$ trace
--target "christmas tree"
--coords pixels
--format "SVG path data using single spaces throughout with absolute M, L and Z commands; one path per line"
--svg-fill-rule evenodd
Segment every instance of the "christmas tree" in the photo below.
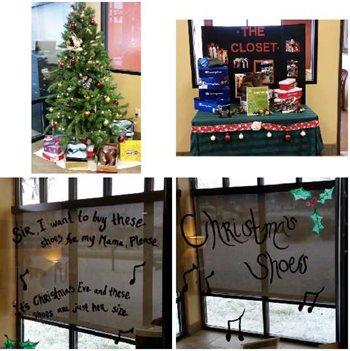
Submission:
M 63 42 L 60 46 L 62 50 L 58 57 L 58 67 L 53 72 L 53 81 L 48 90 L 50 95 L 47 100 L 49 107 L 46 116 L 50 123 L 48 129 L 52 129 L 52 135 L 61 135 L 61 144 L 65 149 L 67 144 L 77 142 L 89 140 L 95 147 L 95 152 L 100 145 L 118 141 L 118 132 L 113 126 L 113 121 L 125 118 L 127 105 L 119 104 L 122 97 L 117 91 L 109 69 L 110 60 L 103 44 L 103 33 L 98 32 L 94 16 L 94 10 L 83 3 L 77 3 L 72 6 L 72 10 L 68 16 L 68 22 L 64 25 L 65 30 L 62 34 Z

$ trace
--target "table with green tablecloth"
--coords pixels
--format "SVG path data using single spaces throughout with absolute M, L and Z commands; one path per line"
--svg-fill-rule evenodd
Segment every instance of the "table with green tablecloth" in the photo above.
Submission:
M 237 114 L 233 116 L 223 118 L 216 114 L 200 111 L 198 111 L 192 121 L 191 138 L 191 156 L 318 156 L 322 154 L 323 144 L 317 115 L 308 107 L 304 105 L 305 111 L 301 113 L 295 112 L 286 114 L 279 112 L 275 112 L 268 116 L 248 116 L 245 114 Z

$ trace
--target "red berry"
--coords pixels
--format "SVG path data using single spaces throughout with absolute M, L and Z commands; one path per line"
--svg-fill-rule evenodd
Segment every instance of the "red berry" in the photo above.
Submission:
M 114 102 L 113 102 L 115 106 L 119 106 L 119 101 L 118 100 L 114 100 Z
M 97 81 L 96 86 L 98 89 L 102 88 L 102 83 L 101 82 L 98 82 Z
M 90 22 L 91 25 L 96 25 L 96 21 L 93 19 L 91 19 Z
M 231 137 L 228 133 L 224 136 L 224 140 L 227 142 L 231 141 Z
M 284 137 L 284 141 L 289 142 L 292 140 L 292 135 L 288 134 L 285 134 Z
M 76 63 L 76 59 L 74 58 L 73 57 L 70 61 L 71 66 L 72 65 L 75 65 Z
M 70 22 L 70 28 L 71 30 L 75 30 L 76 29 L 76 25 L 73 21 L 71 24 Z

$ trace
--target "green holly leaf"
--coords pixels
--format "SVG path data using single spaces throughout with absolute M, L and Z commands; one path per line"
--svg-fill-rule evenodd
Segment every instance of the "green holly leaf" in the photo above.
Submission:
M 301 188 L 290 190 L 290 192 L 294 197 L 295 200 L 300 200 L 298 199 L 306 200 L 310 199 L 312 196 L 312 194 L 310 192 L 305 190 L 301 187 Z
M 5 343 L 4 344 L 4 348 L 7 349 L 14 349 L 16 348 L 16 344 L 15 340 L 10 339 L 7 335 L 5 335 L 6 339 Z
M 20 343 L 20 348 L 25 349 L 35 349 L 39 342 L 32 342 L 28 339 L 27 341 L 21 342 Z
M 332 199 L 334 187 L 330 189 L 326 189 L 320 194 L 317 202 L 323 204 L 324 204 L 326 200 L 330 200 Z
M 310 216 L 311 220 L 312 219 L 314 225 L 312 229 L 313 232 L 317 233 L 318 236 L 320 236 L 322 231 L 324 228 L 323 223 L 322 225 L 322 220 L 323 218 L 317 210 L 315 209 L 311 215 Z

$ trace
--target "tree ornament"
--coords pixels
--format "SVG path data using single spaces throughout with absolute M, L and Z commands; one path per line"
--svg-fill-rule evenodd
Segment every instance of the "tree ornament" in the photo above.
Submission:
M 72 66 L 76 64 L 76 59 L 74 58 L 73 57 L 70 61 L 70 63 Z
M 215 135 L 211 135 L 210 137 L 210 141 L 214 142 L 216 140 L 216 136 Z
M 270 132 L 268 132 L 266 136 L 268 137 L 266 138 L 271 138 L 272 137 L 272 133 Z
M 50 114 L 51 113 L 53 112 L 53 108 L 51 106 L 49 109 Z
M 61 88 L 62 87 L 62 83 L 60 83 L 62 82 L 58 83 L 58 87 Z
M 92 18 L 92 20 L 91 18 L 89 23 L 92 25 L 96 25 L 96 23 L 95 19 Z
M 70 108 L 71 107 L 71 103 L 68 101 L 65 105 L 65 107 Z
M 92 78 L 91 78 L 87 76 L 84 76 L 78 81 L 79 85 L 80 85 L 86 89 L 90 89 L 92 82 Z
M 285 134 L 284 137 L 284 141 L 286 142 L 290 142 L 292 139 L 292 135 L 290 134 Z
M 242 139 L 243 141 L 244 137 L 243 133 L 240 133 L 238 137 L 241 141 Z
M 105 125 L 103 126 L 108 126 L 109 124 L 109 122 L 106 118 L 103 123 Z
M 60 61 L 59 64 L 61 68 L 64 68 L 65 67 L 65 63 L 62 61 Z
M 100 89 L 102 88 L 102 83 L 101 82 L 97 82 L 96 85 L 97 88 Z
M 84 115 L 87 119 L 91 114 L 91 112 L 89 111 L 85 111 L 84 114 Z
M 119 106 L 119 101 L 118 100 L 114 100 L 113 104 L 116 106 Z
M 90 96 L 85 96 L 85 100 L 89 101 L 91 98 Z
M 73 91 L 72 90 L 72 87 L 68 87 L 67 90 L 69 92 Z
M 122 136 L 119 136 L 118 141 L 120 143 L 124 142 L 125 140 L 126 139 Z
M 300 133 L 300 134 L 303 138 L 306 134 L 306 133 L 303 129 Z
M 73 22 L 71 22 L 70 25 L 70 29 L 72 30 L 76 30 L 77 27 L 75 23 Z
M 106 96 L 104 100 L 106 104 L 107 103 L 110 103 L 111 100 L 110 97 Z
M 57 123 L 53 121 L 51 123 L 51 127 L 52 129 L 56 129 L 57 127 Z
M 82 50 L 81 46 L 83 42 L 82 39 L 78 38 L 76 34 L 73 31 L 72 33 L 67 41 L 66 40 L 67 49 L 71 51 L 77 51 L 75 52 L 82 51 Z
M 224 140 L 227 142 L 231 141 L 231 137 L 227 132 L 224 137 Z

